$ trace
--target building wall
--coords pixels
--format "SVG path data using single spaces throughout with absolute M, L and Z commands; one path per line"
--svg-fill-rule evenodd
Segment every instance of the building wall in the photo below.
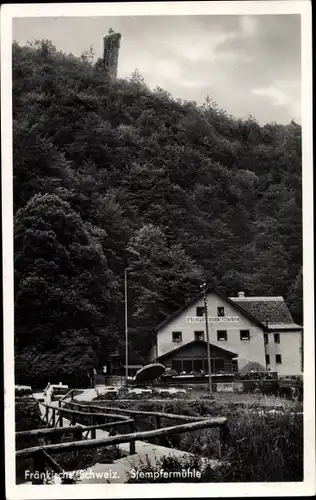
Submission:
M 281 331 L 269 332 L 268 337 L 268 344 L 266 344 L 266 352 L 270 358 L 270 363 L 266 366 L 272 371 L 276 371 L 280 375 L 298 375 L 302 373 L 302 355 L 301 351 L 302 331 Z M 275 343 L 274 337 L 274 333 L 278 333 L 280 338 L 280 343 Z M 280 364 L 276 363 L 276 355 L 281 354 L 282 363 Z
M 208 317 L 217 316 L 217 307 L 225 307 L 225 317 L 239 316 L 239 322 L 216 322 L 209 323 L 209 330 L 210 342 L 223 348 L 237 353 L 239 370 L 243 368 L 248 362 L 255 362 L 260 363 L 265 369 L 265 349 L 263 333 L 263 329 L 254 324 L 233 306 L 213 292 L 208 294 Z M 157 353 L 158 357 L 170 351 L 195 339 L 194 331 L 204 331 L 204 337 L 206 341 L 205 323 L 192 323 L 186 322 L 186 317 L 192 316 L 196 316 L 196 307 L 203 307 L 203 297 L 201 299 L 163 327 L 157 334 Z M 250 340 L 240 340 L 240 329 L 250 329 Z M 227 330 L 227 341 L 217 341 L 217 330 Z M 182 331 L 182 342 L 173 343 L 172 336 L 173 331 Z M 151 359 L 154 359 L 156 355 L 156 349 L 154 348 L 151 353 Z

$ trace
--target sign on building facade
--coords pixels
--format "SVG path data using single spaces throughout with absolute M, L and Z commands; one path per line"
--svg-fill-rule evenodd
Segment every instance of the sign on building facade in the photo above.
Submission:
M 208 323 L 213 322 L 239 322 L 239 317 L 237 316 L 213 316 L 215 317 L 210 316 L 209 318 L 208 316 Z M 187 316 L 185 319 L 186 323 L 205 323 L 205 317 L 203 316 Z

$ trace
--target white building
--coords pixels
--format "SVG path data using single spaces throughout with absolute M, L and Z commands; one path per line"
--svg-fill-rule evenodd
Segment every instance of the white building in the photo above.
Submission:
M 240 292 L 237 297 L 228 297 L 213 287 L 207 293 L 209 336 L 212 372 L 244 370 L 251 369 L 253 365 L 256 369 L 276 371 L 283 375 L 296 375 L 302 373 L 302 327 L 295 324 L 289 310 L 282 297 L 245 297 L 244 293 Z M 156 335 L 156 343 L 150 355 L 151 360 L 157 360 L 179 372 L 184 372 L 207 370 L 207 351 L 204 306 L 203 297 L 199 295 L 164 321 L 155 329 Z
M 303 328 L 295 323 L 283 297 L 246 297 L 242 292 L 236 297 L 231 297 L 231 300 L 253 315 L 268 327 L 268 332 L 264 333 L 265 344 L 266 364 L 267 368 L 281 375 L 297 375 L 303 373 Z

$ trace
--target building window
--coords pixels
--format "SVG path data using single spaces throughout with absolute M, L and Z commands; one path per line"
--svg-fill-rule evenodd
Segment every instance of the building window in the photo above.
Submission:
M 181 342 L 182 340 L 182 332 L 172 332 L 172 338 L 173 342 Z
M 280 354 L 276 354 L 276 363 L 278 364 L 282 364 L 282 358 Z
M 266 355 L 266 364 L 269 365 L 270 363 L 270 356 L 268 355 Z
M 264 343 L 267 344 L 268 344 L 268 334 L 264 334 Z
M 214 362 L 215 368 L 214 372 L 217 373 L 224 372 L 224 366 L 225 368 L 224 359 L 215 359 Z
M 275 333 L 274 335 L 274 339 L 275 343 L 278 343 L 279 345 L 280 341 L 280 337 L 279 333 Z
M 183 361 L 182 359 L 183 366 L 183 370 L 186 374 L 190 374 L 193 370 L 193 360 L 191 359 L 184 359 Z
M 173 370 L 178 373 L 181 373 L 182 369 L 182 364 L 181 360 L 172 360 L 172 370 Z
M 203 317 L 204 313 L 204 307 L 197 307 L 196 310 L 196 316 L 199 317 Z
M 224 307 L 217 307 L 217 316 L 220 317 L 224 317 L 225 315 L 224 311 Z
M 193 368 L 195 372 L 200 373 L 203 371 L 203 359 L 194 359 L 193 362 Z
M 217 330 L 217 340 L 220 341 L 227 341 L 227 331 L 225 330 Z
M 250 340 L 250 331 L 248 330 L 240 330 L 240 340 Z
M 204 340 L 204 331 L 195 331 L 194 334 L 195 336 L 195 340 Z

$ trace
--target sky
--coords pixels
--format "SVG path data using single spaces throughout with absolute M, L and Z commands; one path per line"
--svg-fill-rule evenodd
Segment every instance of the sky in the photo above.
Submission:
M 161 16 L 83 17 L 17 18 L 13 19 L 13 39 L 22 45 L 36 39 L 47 39 L 53 42 L 57 49 L 79 56 L 92 45 L 96 58 L 102 57 L 103 39 L 110 28 L 122 34 L 118 71 L 118 78 L 130 77 L 137 67 L 151 89 L 159 86 L 167 90 L 175 97 L 202 103 L 207 95 L 228 113 L 237 118 L 245 118 L 250 114 L 262 124 L 269 122 L 288 123 L 293 119 L 301 123 L 301 38 L 300 15 L 284 15 L 256 15 L 247 16 L 235 15 Z

